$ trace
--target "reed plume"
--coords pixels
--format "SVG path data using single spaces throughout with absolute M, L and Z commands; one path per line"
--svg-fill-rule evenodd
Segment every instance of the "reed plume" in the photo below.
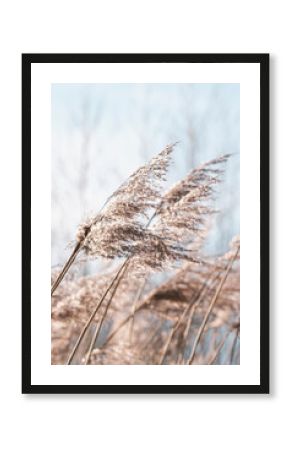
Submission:
M 146 228 L 140 219 L 143 216 L 147 217 L 148 211 L 157 204 L 161 187 L 161 183 L 164 179 L 170 162 L 171 154 L 173 150 L 174 144 L 168 146 L 146 164 L 137 170 L 109 197 L 101 211 L 96 215 L 88 219 L 78 227 L 76 238 L 76 243 L 73 252 L 52 287 L 52 295 L 75 260 L 78 254 L 82 251 L 88 256 L 94 257 L 99 256 L 111 259 L 117 257 L 128 257 L 131 252 L 142 247 L 144 241 L 148 248 L 152 249 L 152 246 L 157 242 L 158 238 L 147 232 Z

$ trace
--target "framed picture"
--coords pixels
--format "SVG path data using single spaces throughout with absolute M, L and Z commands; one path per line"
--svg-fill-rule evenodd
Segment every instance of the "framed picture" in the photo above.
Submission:
M 22 392 L 27 393 L 269 393 L 269 54 L 22 54 L 22 190 L 22 273 Z

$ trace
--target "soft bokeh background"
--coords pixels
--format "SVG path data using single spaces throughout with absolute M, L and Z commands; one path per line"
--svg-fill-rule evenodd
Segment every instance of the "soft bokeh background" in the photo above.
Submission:
M 52 89 L 52 266 L 63 264 L 69 253 L 68 245 L 74 238 L 78 224 L 91 213 L 97 212 L 110 194 L 139 166 L 144 163 L 170 143 L 179 141 L 174 154 L 174 161 L 168 176 L 168 185 L 185 175 L 192 168 L 201 163 L 225 153 L 233 153 L 228 163 L 223 184 L 219 190 L 215 206 L 221 211 L 214 219 L 205 252 L 215 254 L 225 251 L 231 238 L 239 232 L 239 199 L 240 93 L 239 84 L 53 84 Z

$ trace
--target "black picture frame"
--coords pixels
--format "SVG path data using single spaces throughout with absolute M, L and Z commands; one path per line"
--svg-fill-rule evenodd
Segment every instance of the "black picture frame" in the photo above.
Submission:
M 269 58 L 269 54 L 22 54 L 22 61 L 22 393 L 47 394 L 63 393 L 72 394 L 248 394 L 269 393 Z M 260 385 L 133 385 L 129 386 L 121 385 L 31 385 L 31 378 L 31 64 L 36 63 L 125 63 L 232 63 L 260 63 L 260 225 L 260 352 Z

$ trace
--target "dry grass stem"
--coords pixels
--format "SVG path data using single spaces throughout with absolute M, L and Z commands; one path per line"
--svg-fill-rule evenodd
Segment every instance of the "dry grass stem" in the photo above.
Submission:
M 107 313 L 112 301 L 120 282 L 122 275 L 126 269 L 126 265 L 129 263 L 127 262 L 121 266 L 121 271 L 118 272 L 118 276 L 116 278 L 115 283 L 113 286 L 113 290 L 111 294 L 111 296 L 107 302 L 105 309 L 100 320 L 99 321 L 95 331 L 91 340 L 90 346 L 87 354 L 85 358 L 85 365 L 87 365 L 90 359 L 91 354 L 96 342 L 100 332 L 101 328 L 106 317 Z M 104 294 L 103 299 L 104 300 L 106 296 Z
M 192 364 L 195 356 L 196 349 L 203 331 L 214 306 L 222 289 L 225 282 L 233 264 L 239 252 L 239 245 L 238 248 L 230 260 L 228 264 L 228 266 L 223 276 L 207 310 L 202 323 L 200 327 L 196 336 L 192 350 L 192 352 L 188 361 L 187 364 Z
M 88 328 L 92 322 L 97 312 L 101 306 L 108 293 L 112 287 L 115 281 L 116 280 L 117 280 L 119 275 L 122 271 L 125 266 L 126 262 L 127 261 L 125 261 L 120 268 L 102 297 L 101 298 L 83 328 L 73 349 L 73 350 L 68 359 L 67 364 L 70 365 L 75 354 L 86 332 Z

